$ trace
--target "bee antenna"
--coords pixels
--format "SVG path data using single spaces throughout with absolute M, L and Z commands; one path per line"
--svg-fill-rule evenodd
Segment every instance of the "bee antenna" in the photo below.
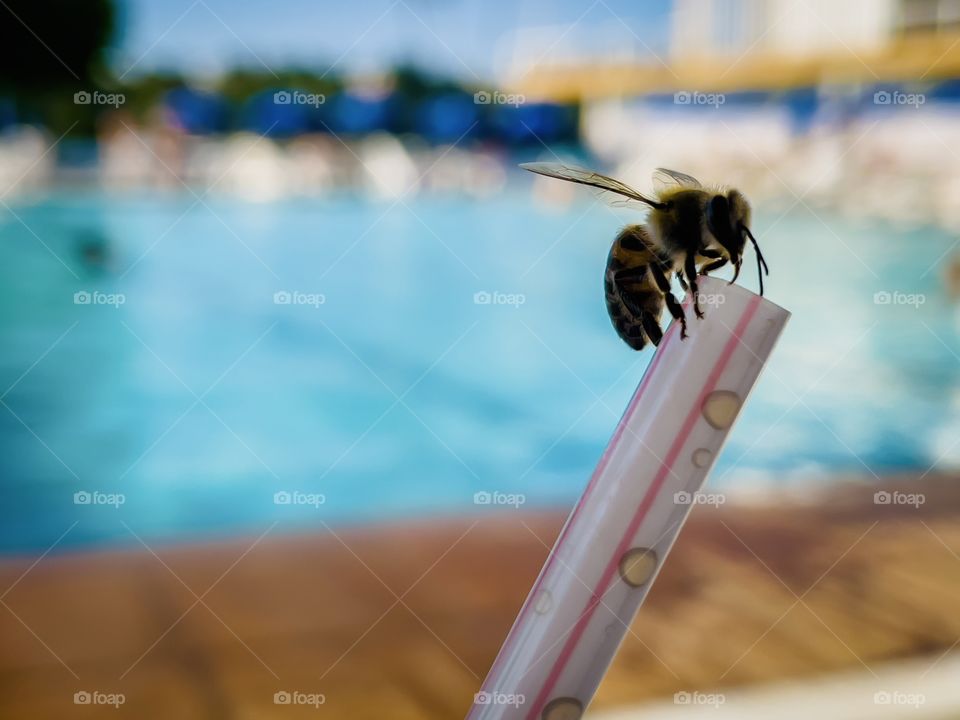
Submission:
M 763 269 L 768 276 L 769 274 L 769 270 L 760 250 L 759 246 L 755 238 L 747 226 L 742 226 L 747 235 L 751 241 L 757 255 L 759 263 L 762 264 Z
M 758 273 L 760 293 L 761 297 L 764 291 L 763 286 L 763 275 L 765 274 L 769 275 L 769 270 L 764 258 L 763 257 L 758 244 L 748 227 L 741 225 L 741 226 L 751 241 L 756 253 Z

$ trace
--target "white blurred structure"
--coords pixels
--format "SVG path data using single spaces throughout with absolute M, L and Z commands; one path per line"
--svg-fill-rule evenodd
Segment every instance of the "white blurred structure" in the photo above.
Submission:
M 675 0 L 671 28 L 671 59 L 682 59 L 688 56 L 740 55 L 748 52 L 774 49 L 779 53 L 801 55 L 834 51 L 840 52 L 877 49 L 885 45 L 900 26 L 902 0 L 805 0 L 801 3 L 794 0 Z
M 626 100 L 606 100 L 584 106 L 583 125 L 585 144 L 614 175 L 641 190 L 650 188 L 651 171 L 658 166 L 674 168 L 698 177 L 702 182 L 738 186 L 756 203 L 828 207 L 849 216 L 893 221 L 908 225 L 934 224 L 960 231 L 960 208 L 955 201 L 960 189 L 960 109 L 945 105 L 867 111 L 841 123 L 815 120 L 804 132 L 797 131 L 785 107 L 774 102 L 742 111 L 696 112 Z
M 481 199 L 501 191 L 507 180 L 507 166 L 514 163 L 495 151 L 428 145 L 417 140 L 380 134 L 343 141 L 319 132 L 288 139 L 275 139 L 245 132 L 216 136 L 193 136 L 161 126 L 141 127 L 131 123 L 115 124 L 99 138 L 94 162 L 66 169 L 57 166 L 57 152 L 48 134 L 27 125 L 0 135 L 0 199 L 54 185 L 61 181 L 97 184 L 113 193 L 144 189 L 194 193 L 199 197 L 207 193 L 233 195 L 250 202 L 269 202 L 292 196 L 320 197 L 335 191 L 351 191 L 381 202 L 416 196 L 417 192 L 456 193 Z
M 50 151 L 51 140 L 42 130 L 29 126 L 22 126 L 9 130 L 0 137 L 0 198 L 25 192 L 43 186 L 49 182 L 55 167 L 55 152 Z

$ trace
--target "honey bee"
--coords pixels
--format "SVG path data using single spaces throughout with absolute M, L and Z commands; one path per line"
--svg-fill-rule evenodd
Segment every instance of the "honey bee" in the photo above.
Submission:
M 520 167 L 538 174 L 590 186 L 618 197 L 617 204 L 639 205 L 649 211 L 647 223 L 628 225 L 618 234 L 610 250 L 605 271 L 605 292 L 608 312 L 617 334 L 634 350 L 640 350 L 649 342 L 656 346 L 663 337 L 660 321 L 664 305 L 681 326 L 681 339 L 687 338 L 687 323 L 683 307 L 671 290 L 671 278 L 676 276 L 684 290 L 691 290 L 696 317 L 704 317 L 698 301 L 698 278 L 731 263 L 734 268 L 733 283 L 740 274 L 746 240 L 751 240 L 755 251 L 761 296 L 763 292 L 763 275 L 770 272 L 750 228 L 751 210 L 746 198 L 736 189 L 708 189 L 690 175 L 661 168 L 654 173 L 654 179 L 661 187 L 654 197 L 647 197 L 621 182 L 593 171 L 557 163 L 524 163 Z

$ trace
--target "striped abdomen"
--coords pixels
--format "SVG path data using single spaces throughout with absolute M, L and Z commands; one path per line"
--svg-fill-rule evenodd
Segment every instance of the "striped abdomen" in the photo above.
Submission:
M 608 313 L 619 336 L 633 349 L 640 350 L 649 342 L 657 345 L 663 335 L 659 324 L 665 302 L 663 295 L 649 271 L 649 264 L 656 262 L 672 268 L 673 260 L 659 251 L 650 239 L 646 229 L 640 225 L 631 225 L 622 230 L 612 245 L 606 268 L 604 285 Z

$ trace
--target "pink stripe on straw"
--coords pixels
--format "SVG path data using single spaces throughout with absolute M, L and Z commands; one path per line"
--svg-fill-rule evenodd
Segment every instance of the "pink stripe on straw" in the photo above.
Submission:
M 578 515 L 586 504 L 598 480 L 609 462 L 614 447 L 618 442 L 637 408 L 661 358 L 662 353 L 656 353 L 647 369 L 637 390 L 616 428 L 612 439 L 606 448 L 583 494 L 563 527 L 553 548 L 558 549 L 563 546 L 563 541 L 573 526 Z M 515 627 L 520 627 L 523 619 L 535 603 L 539 590 L 556 561 L 555 552 L 551 552 L 546 563 L 529 594 L 514 624 Z M 516 640 L 512 635 L 510 641 L 502 648 L 488 674 L 488 678 L 492 681 L 496 679 L 496 675 L 506 658 L 511 656 L 509 649 Z M 673 322 L 662 340 L 667 341 L 678 324 Z
M 601 590 L 607 587 L 616 570 L 620 558 L 628 548 L 640 525 L 647 515 L 682 449 L 690 435 L 700 414 L 700 409 L 707 395 L 712 392 L 720 376 L 731 358 L 740 336 L 754 315 L 761 301 L 761 297 L 753 297 L 712 370 L 697 399 L 686 418 L 680 432 L 671 447 L 659 470 L 601 577 L 571 634 L 564 646 L 531 708 L 527 720 L 534 720 L 539 710 L 543 707 L 591 619 L 593 613 L 600 603 L 604 594 Z M 616 435 L 614 442 L 620 437 Z

